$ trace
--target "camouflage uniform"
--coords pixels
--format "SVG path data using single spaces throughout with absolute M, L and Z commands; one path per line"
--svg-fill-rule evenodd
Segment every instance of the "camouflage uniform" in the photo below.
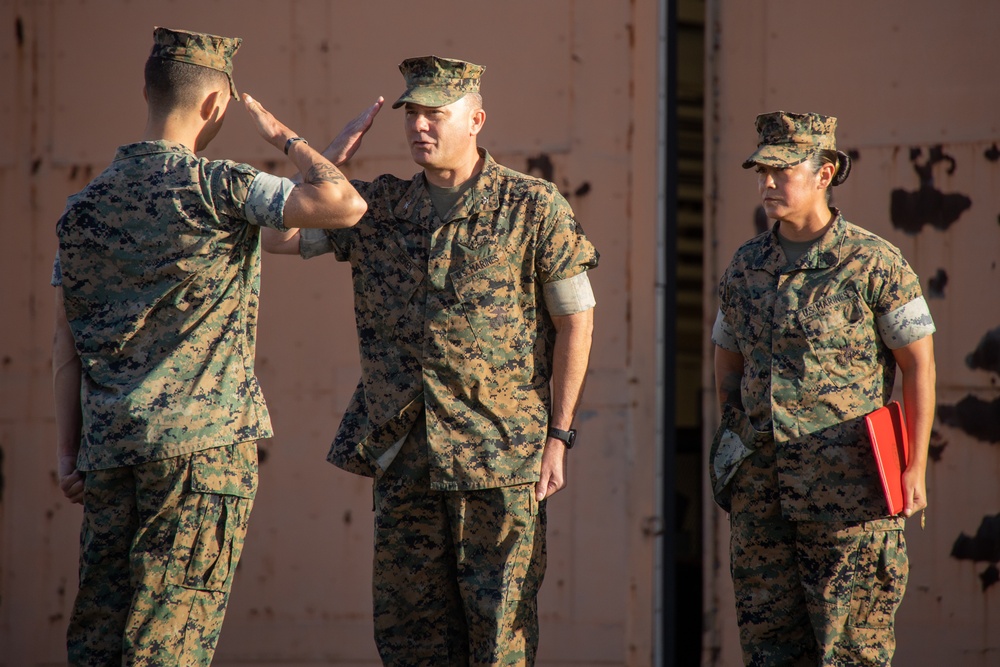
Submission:
M 362 377 L 330 451 L 329 461 L 347 470 L 375 477 L 376 533 L 374 580 L 376 640 L 386 665 L 533 665 L 537 636 L 535 596 L 545 568 L 544 504 L 533 499 L 548 425 L 555 330 L 543 296 L 543 285 L 575 276 L 597 265 L 598 255 L 574 219 L 569 205 L 552 184 L 500 166 L 482 149 L 484 168 L 451 211 L 441 217 L 435 212 L 423 173 L 405 181 L 387 174 L 370 183 L 353 183 L 370 207 L 357 226 L 343 230 L 301 230 L 300 252 L 306 258 L 329 252 L 352 265 Z M 458 83 L 411 70 L 402 103 L 447 103 L 467 93 L 470 70 L 478 87 L 478 65 L 432 58 L 409 64 L 453 73 Z M 430 80 L 438 89 L 417 85 Z
M 200 159 L 183 145 L 164 141 L 146 141 L 120 147 L 111 166 L 70 199 L 57 227 L 59 246 L 52 281 L 63 290 L 66 314 L 81 364 L 82 437 L 77 466 L 85 475 L 79 590 L 68 632 L 70 664 L 208 665 L 214 651 L 257 486 L 256 439 L 272 436 L 269 416 L 253 370 L 260 274 L 259 224 L 282 229 L 282 210 L 292 182 L 259 172 L 249 165 Z M 198 65 L 198 53 L 206 52 L 206 68 L 231 57 L 240 40 L 156 29 L 153 55 Z
M 739 247 L 720 283 L 720 313 L 713 339 L 720 346 L 743 356 L 741 395 L 745 414 L 727 404 L 712 448 L 710 472 L 718 502 L 731 513 L 731 558 L 744 659 L 748 665 L 888 665 L 894 649 L 893 618 L 905 588 L 908 569 L 901 517 L 886 517 L 885 504 L 862 417 L 887 403 L 893 388 L 896 366 L 892 351 L 932 333 L 934 328 L 916 276 L 898 250 L 880 237 L 851 224 L 834 209 L 832 227 L 793 265 L 788 265 L 777 236 L 778 225 Z M 760 162 L 786 168 L 802 161 L 797 152 L 810 150 L 810 136 L 832 143 L 835 118 L 777 113 L 757 118 L 763 146 L 743 166 Z

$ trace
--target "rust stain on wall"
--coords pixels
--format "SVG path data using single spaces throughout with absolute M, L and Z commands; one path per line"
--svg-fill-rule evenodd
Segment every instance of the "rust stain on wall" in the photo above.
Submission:
M 939 268 L 934 276 L 929 279 L 927 295 L 930 298 L 945 298 L 945 291 L 948 281 L 948 275 L 944 268 Z
M 966 357 L 966 363 L 969 368 L 989 371 L 1000 376 L 1000 327 L 997 327 L 986 334 L 973 352 Z
M 554 183 L 554 166 L 549 155 L 544 152 L 536 156 L 529 157 L 527 161 L 526 173 L 540 177 Z
M 957 538 L 952 549 L 951 556 L 959 560 L 970 560 L 976 562 L 989 561 L 990 565 L 979 575 L 982 582 L 982 590 L 985 591 L 1000 580 L 1000 570 L 996 567 L 1000 560 L 1000 514 L 984 517 L 974 537 L 963 533 Z
M 943 454 L 949 443 L 938 431 L 932 430 L 929 443 L 928 455 L 931 460 L 936 463 L 941 461 Z
M 950 175 L 954 173 L 957 165 L 953 157 L 945 153 L 941 145 L 930 147 L 928 157 L 922 163 L 923 151 L 920 147 L 911 148 L 909 158 L 920 180 L 919 190 L 910 191 L 900 188 L 894 189 L 891 194 L 890 213 L 893 226 L 909 234 L 917 234 L 926 224 L 941 230 L 946 230 L 973 204 L 969 196 L 959 193 L 945 193 L 934 186 L 933 168 L 940 163 L 947 163 L 946 173 Z
M 970 393 L 954 405 L 940 405 L 937 410 L 940 421 L 944 424 L 958 428 L 979 440 L 992 443 L 1000 443 L 1000 397 L 989 402 Z M 968 367 L 974 370 L 985 370 L 1000 376 L 1000 326 L 987 332 L 973 352 L 966 356 L 965 362 Z

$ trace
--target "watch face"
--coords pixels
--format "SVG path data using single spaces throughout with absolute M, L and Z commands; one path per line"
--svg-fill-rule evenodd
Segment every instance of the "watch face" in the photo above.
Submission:
M 558 439 L 564 442 L 568 449 L 572 447 L 576 438 L 576 429 L 563 430 L 550 427 L 548 431 L 548 436 Z

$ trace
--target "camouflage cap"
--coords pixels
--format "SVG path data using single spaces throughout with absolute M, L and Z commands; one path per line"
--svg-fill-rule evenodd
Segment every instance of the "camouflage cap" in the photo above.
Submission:
M 485 67 L 460 60 L 442 58 L 432 55 L 404 60 L 399 66 L 406 82 L 406 89 L 399 99 L 392 105 L 393 110 L 409 102 L 430 107 L 439 107 L 455 102 L 470 93 L 478 92 L 480 87 L 480 79 Z
M 234 99 L 239 99 L 234 83 L 232 74 L 233 68 L 232 59 L 242 43 L 242 38 L 231 38 L 201 33 L 154 27 L 154 43 L 150 56 L 187 63 L 221 71 L 226 74 L 229 81 L 231 94 Z
M 798 114 L 778 111 L 758 115 L 755 123 L 759 136 L 758 149 L 742 163 L 743 168 L 750 168 L 759 163 L 781 168 L 793 167 L 803 162 L 816 151 L 826 149 L 836 151 L 835 134 L 837 119 L 831 116 L 824 116 L 813 113 Z

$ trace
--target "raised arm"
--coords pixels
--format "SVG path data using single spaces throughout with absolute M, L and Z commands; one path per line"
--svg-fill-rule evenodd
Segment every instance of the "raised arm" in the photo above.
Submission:
M 323 156 L 338 168 L 352 157 L 360 147 L 364 136 L 371 127 L 384 102 L 384 98 L 380 97 L 347 124 L 322 153 Z M 262 248 L 266 253 L 296 255 L 299 251 L 299 232 L 286 218 L 285 225 L 291 229 L 285 232 L 267 228 L 262 229 Z
M 282 152 L 288 147 L 288 156 L 300 171 L 302 181 L 296 185 L 289 196 L 284 209 L 284 225 L 290 228 L 340 228 L 355 225 L 367 209 L 367 204 L 337 167 L 320 153 L 303 141 L 288 143 L 296 134 L 279 121 L 250 96 L 245 94 L 244 103 L 262 137 Z
M 927 506 L 926 473 L 930 435 L 933 423 L 936 399 L 936 372 L 932 336 L 928 335 L 908 345 L 892 351 L 902 374 L 902 388 L 910 451 L 908 465 L 903 474 L 904 500 L 904 515 L 908 517 Z
M 570 429 L 582 395 L 592 342 L 594 317 L 594 308 L 568 315 L 551 317 L 556 329 L 551 386 L 552 390 L 552 410 L 550 416 L 549 426 L 564 430 Z M 548 437 L 543 454 L 540 479 L 536 486 L 536 496 L 539 501 L 566 487 L 566 446 L 562 440 Z

